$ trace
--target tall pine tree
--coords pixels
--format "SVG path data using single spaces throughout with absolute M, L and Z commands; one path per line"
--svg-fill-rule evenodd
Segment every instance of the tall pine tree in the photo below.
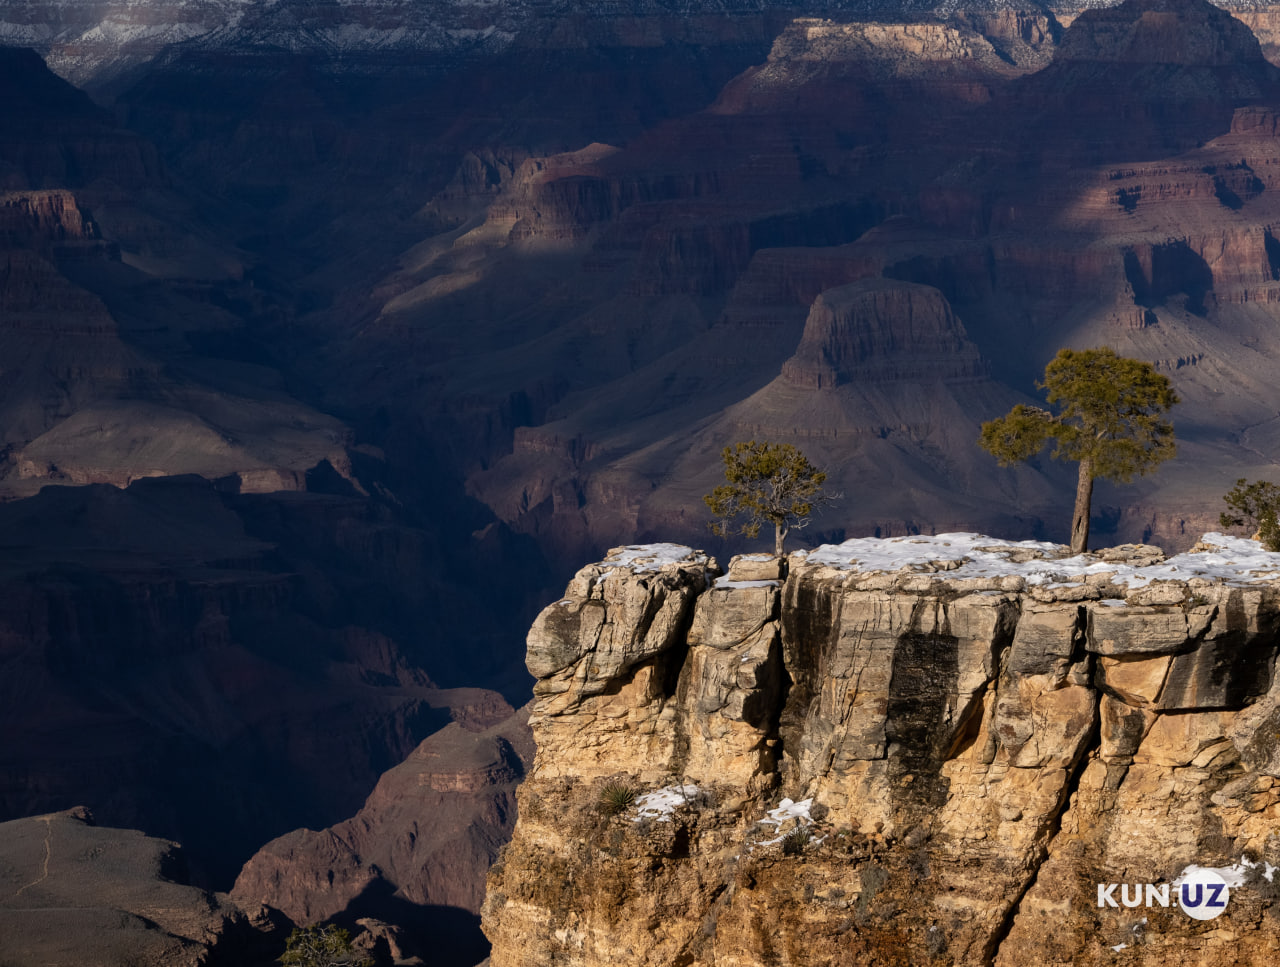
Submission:
M 1163 416 L 1179 401 L 1168 379 L 1148 363 L 1119 356 L 1109 347 L 1081 351 L 1062 349 L 1046 368 L 1044 382 L 1037 385 L 1046 392 L 1046 402 L 1057 405 L 1057 412 L 1019 404 L 1003 417 L 983 424 L 979 443 L 1004 466 L 1031 458 L 1052 438 L 1056 444 L 1052 457 L 1079 462 L 1077 489 L 1071 529 L 1071 549 L 1074 554 L 1087 551 L 1093 482 L 1097 478 L 1127 483 L 1176 455 L 1173 427 Z

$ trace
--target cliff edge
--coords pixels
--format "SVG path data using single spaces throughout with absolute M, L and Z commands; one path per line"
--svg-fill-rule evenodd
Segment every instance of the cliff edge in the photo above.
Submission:
M 789 556 L 735 558 L 724 577 L 714 559 L 676 544 L 621 548 L 576 575 L 563 598 L 542 611 L 528 636 L 528 668 L 537 678 L 531 722 L 538 748 L 533 768 L 521 788 L 515 835 L 490 873 L 483 919 L 495 967 L 522 965 L 1013 964 L 1241 964 L 1277 962 L 1280 849 L 1280 686 L 1274 675 L 1280 625 L 1280 558 L 1247 541 L 1210 534 L 1192 551 L 1167 560 L 1157 548 L 1133 544 L 1072 558 L 1060 545 L 952 535 L 847 542 Z M 1180 887 L 1194 867 L 1213 869 L 1229 889 L 1227 906 L 1200 920 L 1179 906 Z

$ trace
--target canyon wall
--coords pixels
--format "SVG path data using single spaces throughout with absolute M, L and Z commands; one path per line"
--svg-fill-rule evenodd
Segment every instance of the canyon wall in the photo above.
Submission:
M 1130 544 L 1071 559 L 1060 545 L 943 534 L 939 537 L 853 540 L 777 559 L 736 557 L 724 578 L 714 559 L 675 544 L 622 548 L 576 574 L 563 597 L 543 611 L 528 636 L 528 668 L 538 678 L 530 721 L 537 745 L 535 764 L 519 792 L 519 818 L 512 841 L 491 871 L 483 920 L 495 967 L 526 965 L 1002 964 L 1271 963 L 1280 951 L 1277 926 L 1280 796 L 1280 689 L 1273 677 L 1280 625 L 1280 558 L 1247 541 L 1211 534 L 1188 553 L 1166 560 L 1157 548 Z M 1203 921 L 1157 899 L 1193 865 L 1215 869 L 1231 889 L 1225 912 Z M 1125 906 L 1133 884 L 1154 885 L 1152 906 Z M 1129 883 L 1112 905 L 1097 888 Z

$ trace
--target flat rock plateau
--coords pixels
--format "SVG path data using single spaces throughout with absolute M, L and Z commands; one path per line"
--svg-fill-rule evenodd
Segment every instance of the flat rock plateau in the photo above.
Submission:
M 524 632 L 584 562 L 635 542 L 680 541 L 728 560 L 748 543 L 710 538 L 702 496 L 721 481 L 721 449 L 752 437 L 799 445 L 844 496 L 798 536 L 807 549 L 849 538 L 977 532 L 1041 541 L 1065 539 L 1074 474 L 1048 457 L 1003 470 L 974 444 L 982 422 L 1041 397 L 1035 381 L 1059 347 L 1113 346 L 1173 380 L 1179 457 L 1129 486 L 1098 485 L 1094 540 L 1185 551 L 1213 527 L 1236 478 L 1274 479 L 1280 436 L 1280 154 L 1280 7 L 1265 2 L 916 0 L 503 1 L 8 0 L 0 11 L 0 837 L 30 844 L 45 824 L 184 858 L 115 866 L 119 897 L 169 890 L 206 911 L 172 924 L 116 899 L 46 941 L 82 939 L 76 967 L 126 963 L 119 944 L 95 951 L 91 922 L 156 932 L 138 951 L 271 962 L 291 926 L 335 919 L 383 959 L 471 967 L 486 951 L 479 910 L 508 964 L 534 922 L 578 927 L 484 897 L 484 874 L 516 822 L 516 788 L 534 764 L 525 804 L 552 774 L 530 731 L 546 730 L 548 654 L 524 668 Z M 1211 589 L 1185 595 L 1186 637 L 1142 660 L 1093 651 L 1004 682 L 1005 630 L 990 631 L 991 675 L 969 688 L 962 735 L 895 711 L 826 765 L 800 699 L 829 687 L 812 667 L 829 627 L 785 630 L 810 605 L 776 603 L 783 651 L 748 655 L 733 717 L 714 726 L 750 806 L 711 805 L 725 850 L 748 815 L 811 789 L 865 849 L 898 850 L 846 914 L 868 952 L 887 903 L 901 903 L 903 929 L 883 943 L 954 960 L 1022 957 L 1034 911 L 1062 902 L 1093 856 L 1113 870 L 1163 876 L 1195 850 L 1151 845 L 1159 871 L 1118 859 L 1143 760 L 1097 772 L 1109 715 L 1161 756 L 1178 721 L 1209 738 L 1170 781 L 1184 806 L 1221 793 L 1255 819 L 1205 806 L 1192 820 L 1206 862 L 1278 862 L 1253 835 L 1270 776 L 1230 734 L 1240 765 L 1199 754 L 1267 695 L 1268 631 L 1249 631 L 1239 667 L 1225 648 L 1238 607 Z M 949 878 L 955 903 L 930 922 L 905 888 L 905 837 Z M 676 663 L 677 643 L 636 702 L 693 714 L 667 691 L 690 676 L 711 689 L 725 669 Z M 28 854 L 0 846 L 19 901 L 4 908 L 6 941 L 40 919 Z M 994 589 L 987 606 L 1014 639 L 1042 605 L 1033 590 Z M 655 946 L 749 964 L 765 948 L 706 923 L 707 946 Z M 567 745 L 565 808 L 585 824 L 597 777 Z M 947 819 L 978 785 L 1030 820 Z M 949 660 L 928 628 L 895 632 L 918 669 Z M 904 670 L 900 703 L 937 694 L 933 677 Z M 1077 602 L 1074 637 L 1113 606 Z M 1102 935 L 1063 913 L 1064 945 Z M 9 946 L 0 960 L 43 965 L 53 955 Z M 683 921 L 622 902 L 628 923 Z M 856 803 L 878 803 L 880 831 L 854 820 Z M 820 595 L 806 564 L 783 587 Z M 937 837 L 992 845 L 928 853 Z M 691 845 L 705 883 L 730 883 Z M 1219 609 L 1208 630 L 1190 631 L 1199 607 Z M 711 733 L 667 759 L 687 766 Z M 1108 920 L 1107 948 L 1133 942 Z M 1236 795 L 1236 768 L 1258 786 Z

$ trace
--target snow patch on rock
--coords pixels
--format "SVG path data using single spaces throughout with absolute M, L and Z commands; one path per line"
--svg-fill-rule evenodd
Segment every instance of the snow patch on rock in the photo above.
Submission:
M 685 564 L 705 564 L 709 561 L 706 554 L 684 545 L 669 543 L 656 543 L 652 544 L 631 545 L 611 549 L 605 559 L 599 564 L 603 568 L 625 570 L 635 573 L 657 572 L 664 567 Z
M 644 819 L 653 819 L 659 821 L 670 821 L 676 809 L 690 802 L 700 791 L 699 786 L 692 784 L 679 784 L 665 787 L 659 790 L 638 797 L 635 803 L 636 815 L 632 821 L 638 822 Z
M 1070 556 L 1067 547 L 1047 542 L 1002 540 L 972 533 L 952 533 L 939 535 L 886 538 L 858 538 L 791 555 L 803 563 L 859 572 L 945 572 L 947 579 L 1022 577 L 1028 585 L 1058 586 L 1102 573 L 1112 574 L 1111 583 L 1137 590 L 1155 581 L 1185 581 L 1196 578 L 1233 585 L 1265 583 L 1280 578 L 1280 553 L 1268 552 L 1256 541 L 1214 533 L 1204 535 L 1198 548 L 1156 564 L 1140 566 L 1104 560 L 1093 554 Z

